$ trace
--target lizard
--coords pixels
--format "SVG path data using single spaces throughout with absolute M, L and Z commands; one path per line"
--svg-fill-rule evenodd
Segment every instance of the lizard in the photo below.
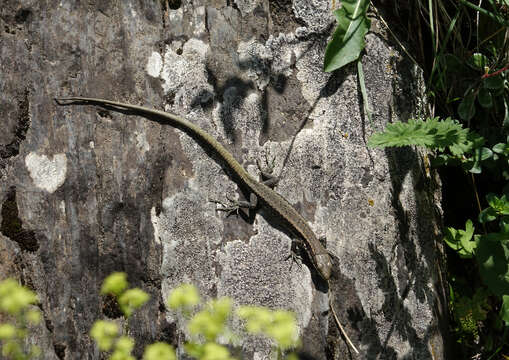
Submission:
M 67 97 L 55 98 L 57 105 L 71 105 L 77 102 L 113 107 L 118 109 L 129 110 L 140 114 L 161 117 L 173 124 L 177 125 L 196 137 L 215 150 L 221 159 L 228 165 L 230 169 L 250 191 L 250 198 L 249 205 L 238 205 L 251 209 L 255 208 L 259 200 L 274 211 L 290 225 L 291 229 L 301 240 L 314 266 L 320 275 L 325 281 L 329 280 L 332 270 L 332 262 L 329 254 L 306 221 L 287 200 L 264 183 L 253 178 L 223 145 L 212 136 L 196 125 L 180 116 L 162 111 L 141 106 L 97 98 L 79 97 Z

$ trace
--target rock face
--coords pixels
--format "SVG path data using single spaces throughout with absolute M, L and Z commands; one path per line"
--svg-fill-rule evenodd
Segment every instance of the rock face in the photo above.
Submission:
M 255 304 L 296 311 L 303 341 L 303 350 L 318 359 L 444 359 L 444 299 L 440 234 L 439 186 L 426 166 L 426 156 L 414 149 L 374 150 L 365 146 L 370 134 L 394 120 L 404 120 L 423 112 L 422 73 L 402 55 L 375 18 L 367 38 L 367 47 L 362 60 L 374 124 L 365 118 L 354 64 L 330 75 L 321 71 L 325 46 L 335 24 L 328 0 L 181 1 L 177 0 L 69 1 L 4 0 L 0 13 L 0 110 L 3 130 L 0 134 L 0 279 L 11 275 L 38 292 L 45 320 L 30 339 L 42 347 L 45 359 L 100 359 L 100 354 L 87 334 L 94 320 L 106 317 L 120 319 L 98 292 L 103 278 L 113 271 L 127 271 L 130 283 L 152 294 L 150 302 L 130 320 L 129 332 L 136 340 L 138 358 L 146 344 L 159 340 L 178 345 L 184 336 L 175 316 L 162 305 L 170 290 L 182 282 L 193 282 L 206 297 L 229 296 L 238 304 Z M 282 176 L 276 190 L 298 209 L 318 235 L 326 235 L 328 249 L 334 257 L 334 272 L 329 286 L 322 281 L 304 255 L 302 267 L 289 258 L 292 236 L 269 211 L 262 209 L 254 216 L 225 217 L 209 199 L 226 200 L 226 195 L 246 197 L 218 159 L 180 130 L 150 119 L 91 106 L 56 106 L 52 98 L 67 95 L 90 96 L 149 106 L 182 115 L 221 141 L 252 174 L 257 174 L 256 159 L 275 158 L 275 173 Z M 248 341 L 242 345 L 248 359 L 266 357 L 270 350 L 264 342 Z M 361 354 L 357 355 L 343 341 L 328 306 L 331 297 L 339 319 Z M 302 121 L 306 125 L 295 137 Z

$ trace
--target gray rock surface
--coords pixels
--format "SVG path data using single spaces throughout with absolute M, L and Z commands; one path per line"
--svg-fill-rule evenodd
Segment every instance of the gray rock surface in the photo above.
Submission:
M 130 283 L 152 294 L 150 302 L 130 320 L 129 333 L 136 338 L 138 358 L 146 344 L 159 340 L 178 345 L 184 336 L 174 314 L 165 310 L 164 301 L 171 289 L 184 281 L 194 283 L 206 297 L 231 296 L 236 304 L 255 304 L 296 311 L 303 341 L 303 350 L 318 359 L 444 359 L 445 315 L 443 260 L 440 244 L 440 189 L 434 174 L 427 171 L 425 155 L 411 148 L 374 150 L 365 146 L 369 135 L 391 121 L 408 118 L 424 112 L 422 73 L 402 55 L 375 18 L 367 38 L 367 48 L 362 59 L 374 125 L 365 118 L 354 65 L 332 74 L 322 72 L 323 53 L 335 23 L 328 0 L 270 1 L 266 0 L 206 1 L 68 1 L 4 0 L 0 13 L 0 111 L 3 127 L 0 138 L 0 279 L 11 275 L 38 292 L 45 320 L 30 339 L 42 347 L 45 359 L 100 359 L 100 355 L 87 333 L 95 319 L 106 317 L 123 321 L 109 302 L 98 294 L 101 282 L 111 271 L 127 271 Z M 245 196 L 223 168 L 224 164 L 179 130 L 152 120 L 90 106 L 57 107 L 52 98 L 63 95 L 92 96 L 154 107 L 185 116 L 222 142 L 251 173 L 257 174 L 256 159 L 275 157 L 275 173 L 282 176 L 276 190 L 298 209 L 318 235 L 326 235 L 327 247 L 334 256 L 334 272 L 329 289 L 308 263 L 298 267 L 289 257 L 292 236 L 270 212 L 262 209 L 254 216 L 225 218 L 209 200 Z M 339 318 L 360 354 L 354 354 L 341 337 L 328 306 L 329 290 Z M 269 344 L 252 340 L 241 345 L 249 358 L 268 358 Z M 307 124 L 291 142 L 304 119 Z

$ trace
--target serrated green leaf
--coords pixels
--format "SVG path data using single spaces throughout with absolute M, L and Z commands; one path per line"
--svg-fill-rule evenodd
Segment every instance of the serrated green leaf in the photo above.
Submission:
M 466 136 L 466 140 L 460 141 L 462 142 L 457 142 L 448 147 L 453 155 L 458 156 L 458 157 L 471 152 L 480 147 L 484 144 L 485 140 L 483 137 L 472 131 L 465 129 L 468 133 Z
M 370 1 L 368 0 L 343 0 L 341 3 L 341 8 L 334 11 L 338 24 L 331 40 L 326 47 L 324 61 L 324 72 L 330 72 L 336 70 L 349 63 L 358 59 L 365 46 L 365 42 L 364 38 L 369 29 L 371 23 L 366 14 Z
M 465 96 L 458 107 L 458 114 L 462 120 L 467 121 L 469 121 L 475 114 L 475 93 L 471 92 Z
M 478 100 L 481 106 L 485 108 L 490 108 L 493 106 L 493 102 L 492 95 L 489 89 L 485 88 L 481 88 L 479 91 L 478 96 Z
M 384 132 L 372 135 L 368 141 L 368 146 L 373 147 L 402 146 L 414 145 L 425 146 L 431 148 L 445 148 L 445 147 L 463 143 L 467 141 L 468 129 L 463 129 L 461 125 L 455 121 L 449 118 L 441 121 L 437 118 L 428 118 L 426 121 L 411 119 L 406 123 L 400 122 L 396 122 L 392 124 L 388 124 Z

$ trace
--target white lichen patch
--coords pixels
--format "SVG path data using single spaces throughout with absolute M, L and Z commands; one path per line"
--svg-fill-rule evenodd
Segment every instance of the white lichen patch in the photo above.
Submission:
M 160 76 L 162 68 L 163 61 L 161 55 L 157 52 L 153 51 L 147 62 L 146 69 L 147 73 L 151 76 L 156 78 Z
M 154 233 L 154 239 L 157 244 L 160 244 L 161 242 L 159 230 L 160 227 L 159 222 L 159 218 L 156 214 L 156 210 L 155 207 L 152 207 L 150 212 L 152 225 L 153 225 Z
M 164 81 L 163 85 L 163 89 L 166 94 L 173 93 L 173 94 L 182 89 L 187 90 L 199 87 L 200 84 L 207 85 L 207 79 L 205 66 L 207 53 L 209 48 L 203 41 L 196 39 L 191 39 L 182 46 L 182 55 L 178 55 L 177 51 L 167 46 L 164 56 L 160 78 Z
M 150 149 L 150 145 L 148 141 L 147 142 L 146 134 L 143 132 L 139 132 L 135 131 L 137 147 L 141 152 L 145 153 L 149 151 Z
M 39 188 L 45 190 L 50 193 L 52 193 L 65 182 L 67 167 L 67 159 L 65 154 L 55 154 L 51 160 L 45 155 L 40 156 L 31 152 L 25 157 L 25 164 L 35 185 Z

